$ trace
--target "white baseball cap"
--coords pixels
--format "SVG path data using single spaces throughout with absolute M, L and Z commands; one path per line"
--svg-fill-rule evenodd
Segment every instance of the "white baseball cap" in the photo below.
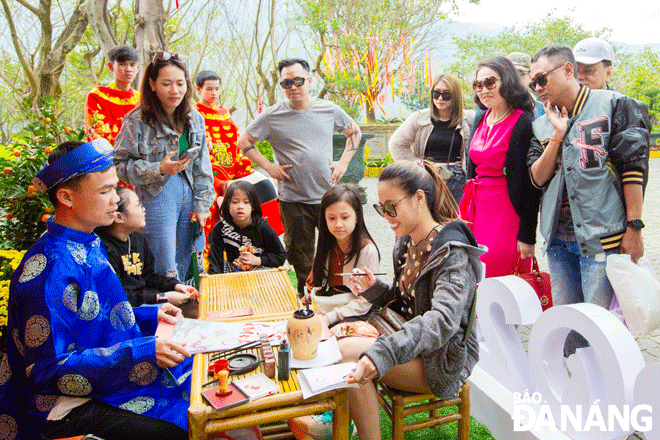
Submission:
M 614 52 L 611 44 L 604 40 L 599 38 L 588 38 L 582 40 L 577 43 L 573 50 L 573 52 L 576 62 L 589 65 L 595 64 L 604 60 L 612 62 L 614 59 Z

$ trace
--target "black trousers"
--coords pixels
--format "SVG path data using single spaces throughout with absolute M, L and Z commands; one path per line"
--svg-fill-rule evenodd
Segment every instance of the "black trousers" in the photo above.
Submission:
M 94 399 L 93 399 L 83 405 L 72 410 L 64 419 L 55 421 L 46 421 L 43 433 L 45 439 L 63 438 L 89 434 L 92 434 L 104 440 L 138 439 L 143 440 L 154 439 L 188 440 L 188 433 L 172 423 L 149 417 L 144 416 L 120 409 Z

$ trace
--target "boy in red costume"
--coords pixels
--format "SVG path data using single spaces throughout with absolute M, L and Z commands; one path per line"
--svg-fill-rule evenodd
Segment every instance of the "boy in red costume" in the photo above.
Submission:
M 123 118 L 131 110 L 136 107 L 139 101 L 139 93 L 130 86 L 139 72 L 138 54 L 132 47 L 120 45 L 115 47 L 108 52 L 108 67 L 113 75 L 113 81 L 107 86 L 98 85 L 88 93 L 85 104 L 85 129 L 88 140 L 103 137 L 114 145 L 115 139 L 121 128 Z
M 217 102 L 220 88 L 220 77 L 213 71 L 204 70 L 198 73 L 195 80 L 200 99 L 195 108 L 205 117 L 207 137 L 207 144 L 210 149 L 212 163 L 217 165 L 221 168 L 215 178 L 226 181 L 252 174 L 250 161 L 240 151 L 236 145 L 238 134 L 238 129 L 228 110 Z M 214 167 L 214 174 L 218 168 Z

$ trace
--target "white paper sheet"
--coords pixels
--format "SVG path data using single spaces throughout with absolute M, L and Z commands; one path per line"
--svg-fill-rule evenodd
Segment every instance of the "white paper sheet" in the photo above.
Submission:
M 261 333 L 269 334 L 271 346 L 277 346 L 286 335 L 286 321 L 268 322 L 233 322 L 229 323 L 180 318 L 174 326 L 171 338 L 173 342 L 186 343 L 186 348 L 191 354 L 225 350 L 230 349 L 249 342 L 257 341 Z
M 347 384 L 345 377 L 354 370 L 356 364 L 352 362 L 348 363 L 336 364 L 318 368 L 303 370 L 298 373 L 298 378 L 301 390 L 303 394 L 303 400 L 312 396 L 335 389 L 344 388 L 357 388 L 357 384 Z
M 336 337 L 333 336 L 329 339 L 320 343 L 317 352 L 317 356 L 312 359 L 303 361 L 294 359 L 292 355 L 290 358 L 290 368 L 298 369 L 317 368 L 334 364 L 340 361 L 342 357 L 338 346 Z

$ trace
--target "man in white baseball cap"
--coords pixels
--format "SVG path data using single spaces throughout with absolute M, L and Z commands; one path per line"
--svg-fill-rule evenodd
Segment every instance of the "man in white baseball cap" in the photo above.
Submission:
M 591 89 L 611 89 L 608 85 L 612 74 L 612 63 L 614 59 L 614 52 L 610 43 L 600 38 L 586 38 L 577 43 L 573 50 L 573 53 L 577 63 L 578 77 L 579 83 L 587 86 Z

